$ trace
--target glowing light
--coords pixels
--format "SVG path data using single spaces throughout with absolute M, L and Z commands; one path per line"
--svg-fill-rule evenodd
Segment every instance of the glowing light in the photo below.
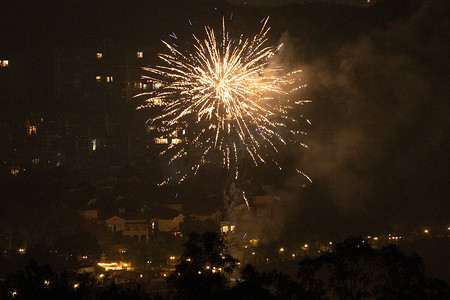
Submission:
M 280 252 L 284 252 L 284 248 L 280 248 L 279 251 Z
M 424 231 L 425 234 L 428 234 L 429 232 L 428 228 L 427 230 L 426 228 Z
M 117 262 L 103 263 L 99 262 L 98 265 L 99 266 L 103 268 L 107 271 L 112 270 L 127 270 L 130 266 L 131 268 L 131 263 Z
M 79 287 L 79 283 L 75 283 L 73 286 L 74 289 L 77 289 Z
M 239 165 L 242 159 L 249 160 L 256 166 L 272 161 L 279 169 L 283 169 L 275 158 L 280 150 L 288 144 L 296 145 L 300 149 L 308 147 L 299 141 L 301 136 L 307 134 L 298 128 L 310 123 L 307 119 L 304 124 L 289 115 L 302 115 L 293 111 L 310 100 L 295 101 L 291 99 L 298 90 L 306 85 L 299 85 L 298 74 L 300 70 L 285 72 L 277 63 L 276 55 L 281 46 L 265 46 L 269 29 L 267 25 L 266 17 L 260 32 L 252 38 L 246 38 L 242 35 L 237 39 L 230 38 L 223 19 L 221 35 L 217 35 L 211 27 L 205 27 L 206 38 L 202 40 L 195 35 L 192 51 L 183 51 L 170 42 L 163 41 L 169 53 L 158 54 L 164 65 L 142 68 L 151 74 L 144 77 L 155 86 L 160 85 L 156 90 L 135 95 L 146 97 L 146 103 L 138 108 L 165 106 L 160 114 L 150 121 L 159 127 L 161 132 L 167 134 L 174 131 L 182 130 L 187 133 L 182 143 L 170 143 L 161 154 L 170 157 L 169 164 L 173 164 L 176 160 L 185 159 L 189 162 L 186 172 L 177 172 L 159 185 L 166 184 L 175 179 L 181 184 L 189 174 L 196 174 L 201 166 L 209 162 L 208 156 L 221 157 L 212 161 L 235 173 L 235 180 L 239 175 Z M 160 144 L 169 144 L 162 137 Z M 170 37 L 177 40 L 177 36 L 173 32 Z M 297 171 L 311 181 L 302 171 Z

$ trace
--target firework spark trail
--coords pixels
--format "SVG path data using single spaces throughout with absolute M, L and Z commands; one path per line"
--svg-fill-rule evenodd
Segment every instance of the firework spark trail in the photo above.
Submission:
M 279 151 L 279 146 L 285 146 L 289 143 L 304 145 L 299 142 L 299 137 L 305 132 L 290 128 L 299 126 L 298 120 L 289 115 L 294 105 L 302 105 L 309 100 L 292 101 L 285 98 L 305 85 L 300 85 L 295 76 L 300 70 L 288 73 L 284 72 L 281 67 L 274 64 L 273 58 L 282 45 L 274 46 L 265 46 L 269 29 L 267 26 L 268 18 L 265 18 L 260 32 L 252 38 L 240 38 L 236 40 L 229 38 L 223 18 L 221 38 L 217 36 L 212 28 L 205 27 L 206 38 L 202 40 L 193 34 L 195 42 L 193 51 L 181 52 L 176 45 L 162 40 L 170 53 L 158 54 L 164 65 L 144 69 L 153 75 L 144 76 L 149 81 L 158 83 L 162 87 L 154 91 L 137 95 L 147 97 L 146 104 L 138 108 L 151 107 L 161 105 L 165 106 L 161 114 L 151 120 L 151 124 L 159 121 L 162 134 L 169 134 L 185 128 L 188 133 L 180 144 L 172 144 L 160 154 L 171 156 L 169 164 L 189 155 L 197 156 L 187 173 L 176 172 L 178 182 L 182 182 L 190 172 L 197 173 L 199 167 L 207 161 L 207 155 L 214 149 L 219 150 L 222 156 L 219 160 L 228 170 L 233 168 L 237 180 L 239 161 L 245 157 L 250 158 L 255 166 L 266 162 L 267 158 Z M 170 38 L 179 39 L 173 32 Z M 168 183 L 172 178 L 168 178 L 163 184 Z M 271 159 L 280 168 L 279 163 Z

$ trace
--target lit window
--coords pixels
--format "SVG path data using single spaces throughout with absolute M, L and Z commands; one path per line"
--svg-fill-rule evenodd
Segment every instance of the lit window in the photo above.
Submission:
M 233 232 L 234 232 L 235 228 L 235 225 L 231 225 L 231 227 L 230 231 Z
M 9 61 L 7 60 L 0 60 L 0 66 L 3 67 L 8 67 L 9 63 Z
M 168 139 L 166 138 L 155 138 L 155 143 L 158 144 L 168 144 Z
M 15 176 L 17 176 L 19 172 L 19 169 L 12 169 L 10 170 L 12 175 Z
M 143 52 L 139 51 L 137 53 L 137 58 L 143 58 Z
M 163 84 L 159 82 L 155 82 L 154 84 L 154 88 L 157 89 L 163 87 Z
M 97 140 L 96 139 L 92 139 L 92 150 L 95 151 L 97 146 Z
M 155 222 L 152 222 L 151 225 L 151 227 L 154 231 L 155 227 Z
M 230 227 L 226 226 L 222 226 L 221 228 L 221 232 L 223 233 L 227 233 L 229 229 L 228 228 Z
M 182 140 L 177 138 L 173 138 L 175 139 L 172 139 L 172 144 L 178 144 L 182 142 Z
M 36 158 L 32 159 L 32 164 L 36 165 L 39 164 L 39 158 Z
M 107 82 L 113 82 L 113 76 L 107 76 L 106 79 Z
M 97 52 L 96 55 L 97 59 L 101 59 L 103 55 L 102 56 L 102 52 Z
M 96 81 L 99 82 L 101 82 L 102 77 L 99 75 L 96 76 Z
M 37 127 L 35 126 L 29 126 L 28 129 L 28 135 L 36 134 L 37 132 Z

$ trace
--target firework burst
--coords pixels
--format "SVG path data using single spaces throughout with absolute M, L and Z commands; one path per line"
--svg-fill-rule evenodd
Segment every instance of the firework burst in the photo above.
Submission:
M 246 38 L 242 35 L 236 39 L 229 38 L 223 19 L 221 35 L 217 36 L 213 28 L 205 27 L 206 36 L 202 41 L 193 34 L 194 42 L 192 51 L 181 51 L 177 45 L 162 41 L 169 51 L 158 56 L 164 62 L 160 66 L 144 68 L 150 75 L 144 77 L 159 87 L 153 91 L 136 95 L 146 97 L 146 103 L 138 108 L 159 106 L 163 107 L 160 114 L 148 122 L 159 124 L 160 136 L 183 137 L 175 138 L 160 155 L 168 156 L 169 165 L 183 159 L 188 162 L 187 171 L 179 171 L 161 184 L 174 179 L 180 183 L 191 173 L 195 174 L 202 165 L 208 162 L 208 156 L 214 156 L 214 163 L 219 163 L 228 170 L 232 170 L 236 179 L 239 175 L 239 167 L 243 161 L 249 160 L 256 166 L 262 163 L 272 162 L 281 168 L 275 158 L 280 148 L 290 144 L 305 147 L 300 141 L 300 136 L 305 134 L 300 128 L 301 112 L 292 113 L 296 108 L 309 100 L 296 101 L 292 99 L 294 92 L 304 86 L 299 83 L 297 74 L 300 70 L 287 73 L 276 63 L 276 55 L 282 45 L 266 46 L 268 29 L 266 17 L 259 33 L 251 38 Z M 176 35 L 172 33 L 171 38 L 177 39 Z

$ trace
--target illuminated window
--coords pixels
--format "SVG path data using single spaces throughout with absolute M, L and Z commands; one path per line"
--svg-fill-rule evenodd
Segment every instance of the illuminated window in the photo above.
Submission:
M 137 58 L 143 58 L 143 52 L 139 51 L 137 53 Z
M 7 60 L 0 60 L 0 67 L 8 67 L 9 63 L 9 61 Z
M 107 82 L 113 82 L 113 76 L 107 76 L 106 79 Z
M 36 165 L 39 164 L 39 158 L 36 158 L 32 159 L 32 164 Z
M 28 129 L 28 135 L 36 134 L 37 132 L 37 127 L 35 126 L 29 126 Z
M 155 227 L 155 222 L 152 222 L 151 225 L 151 227 L 154 231 Z M 450 229 L 449 228 L 449 230 L 450 230 Z
M 97 52 L 96 55 L 97 59 L 101 59 L 103 55 L 102 56 L 102 52 Z
M 102 77 L 99 75 L 96 76 L 96 81 L 99 82 L 101 82 Z
M 95 151 L 97 146 L 97 140 L 96 139 L 92 139 L 92 150 Z
M 230 231 L 233 232 L 234 232 L 235 228 L 235 225 L 231 225 L 230 228 L 231 226 Z
M 227 226 L 222 226 L 221 229 L 222 234 L 223 233 L 227 233 L 229 231 L 229 227 Z
M 172 139 L 172 144 L 178 144 L 182 142 L 182 140 L 177 138 L 173 138 L 175 139 Z
M 155 138 L 155 143 L 158 144 L 168 144 L 168 139 L 166 138 Z
M 164 86 L 163 84 L 159 82 L 155 82 L 154 84 L 154 88 L 156 89 L 160 88 Z
M 19 169 L 11 169 L 11 173 L 13 176 L 17 176 L 19 172 Z

